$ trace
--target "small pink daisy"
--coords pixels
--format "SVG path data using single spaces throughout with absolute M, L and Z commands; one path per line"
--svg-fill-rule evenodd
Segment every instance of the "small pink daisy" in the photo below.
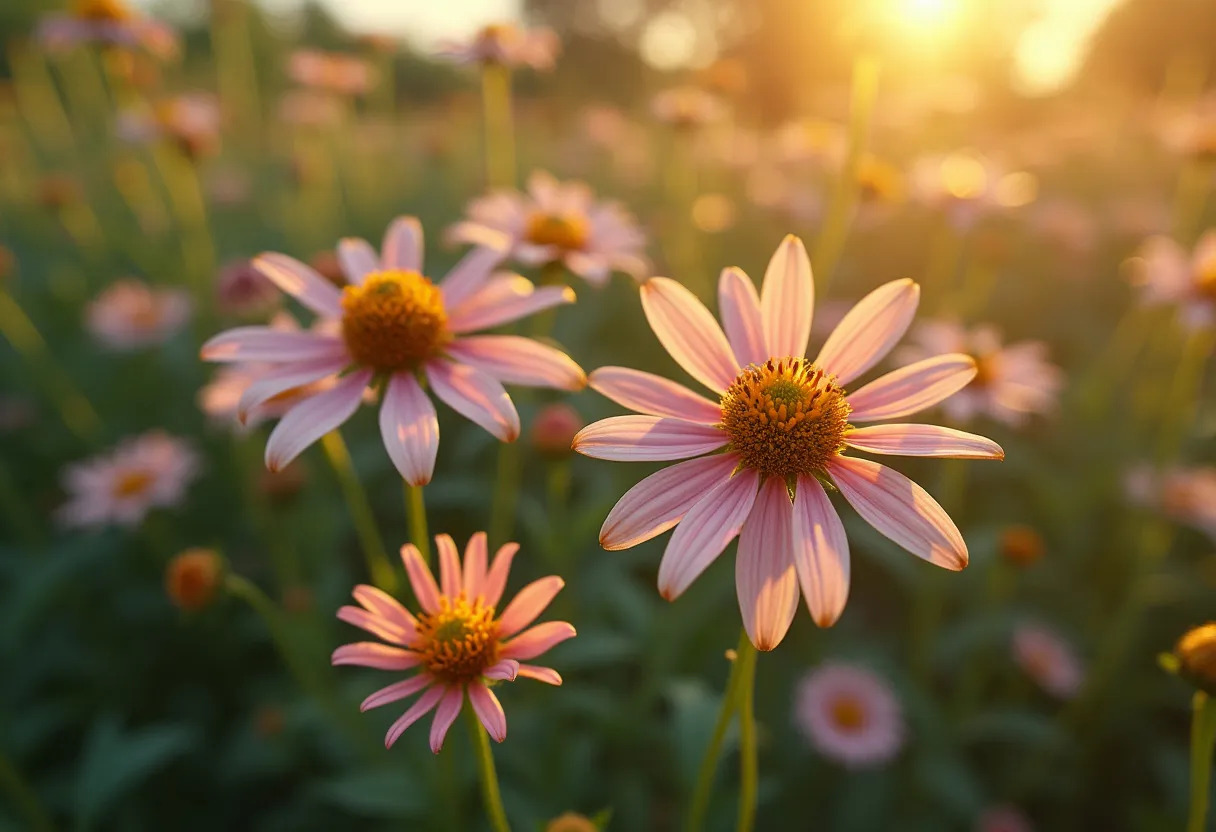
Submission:
M 343 606 L 337 617 L 370 633 L 385 642 L 360 642 L 336 648 L 332 658 L 333 665 L 354 665 L 392 671 L 420 668 L 418 673 L 369 695 L 360 706 L 363 712 L 421 693 L 412 706 L 390 727 L 384 742 L 390 748 L 408 727 L 434 709 L 429 745 L 436 754 L 467 698 L 484 728 L 499 743 L 505 739 L 508 725 L 501 705 L 491 688 L 497 683 L 521 676 L 560 686 L 563 678 L 553 669 L 525 663 L 575 635 L 572 625 L 557 620 L 531 626 L 565 584 L 559 576 L 544 577 L 524 587 L 499 614 L 498 609 L 518 543 L 502 545 L 487 570 L 487 534 L 478 531 L 467 544 L 462 567 L 455 542 L 446 534 L 436 535 L 440 574 L 439 584 L 413 544 L 406 544 L 400 552 L 421 611 L 415 616 L 385 592 L 367 585 L 356 586 L 352 594 L 361 607 Z
M 587 382 L 581 369 L 563 352 L 534 340 L 512 335 L 471 335 L 575 299 L 569 287 L 537 287 L 517 274 L 490 274 L 503 255 L 499 250 L 478 247 L 466 255 L 437 286 L 423 274 L 423 234 L 417 219 L 403 216 L 389 226 L 380 255 L 363 239 L 342 239 L 337 254 L 348 284 L 341 290 L 305 264 L 282 254 L 262 254 L 253 265 L 284 291 L 321 317 L 311 332 L 282 332 L 266 326 L 239 327 L 214 336 L 200 351 L 204 360 L 228 363 L 266 363 L 274 367 L 244 392 L 238 410 L 246 413 L 287 391 L 333 378 L 333 387 L 291 406 L 270 435 L 265 452 L 267 468 L 278 471 L 325 434 L 339 427 L 355 412 L 369 386 L 380 390 L 380 427 L 386 449 L 401 475 L 412 485 L 424 485 L 432 478 L 439 436 L 436 412 L 422 385 L 425 381 L 439 399 L 504 442 L 514 441 L 520 431 L 519 417 L 501 382 L 577 391 Z
M 297 49 L 290 56 L 288 64 L 288 74 L 292 81 L 304 87 L 345 96 L 362 96 L 370 90 L 375 80 L 375 73 L 367 62 L 355 56 L 312 49 Z
M 147 111 L 127 111 L 119 114 L 115 130 L 120 139 L 131 144 L 146 144 L 165 139 L 175 142 L 188 156 L 195 158 L 212 154 L 220 148 L 221 113 L 218 100 L 212 95 L 203 93 L 189 93 L 164 99 Z
M 1210 467 L 1172 468 L 1159 473 L 1146 466 L 1132 470 L 1125 479 L 1125 489 L 1130 499 L 1136 504 L 1158 510 L 1171 519 L 1200 530 L 1216 541 L 1216 468 Z
M 1024 624 L 1016 627 L 1012 641 L 1013 655 L 1018 666 L 1046 692 L 1060 699 L 1071 699 L 1079 692 L 1083 679 L 1083 670 L 1080 662 L 1070 646 L 1052 631 L 1038 625 Z
M 86 313 L 86 325 L 92 335 L 109 348 L 118 351 L 129 351 L 163 343 L 181 330 L 191 315 L 191 304 L 187 293 L 183 290 L 152 287 L 136 279 L 122 279 L 111 284 L 89 304 Z
M 714 402 L 658 375 L 610 366 L 592 372 L 589 384 L 601 394 L 641 414 L 609 418 L 589 425 L 576 436 L 574 450 L 595 458 L 623 461 L 666 461 L 697 457 L 650 475 L 620 498 L 599 533 L 602 546 L 613 550 L 631 547 L 676 526 L 659 566 L 658 587 L 665 599 L 676 599 L 739 534 L 735 581 L 744 624 L 755 647 L 771 651 L 782 639 L 796 613 L 800 585 L 813 619 L 821 626 L 833 625 L 845 607 L 849 584 L 849 555 L 843 525 L 824 488 L 834 486 L 870 525 L 913 554 L 947 569 L 961 570 L 969 559 L 966 544 L 952 521 L 928 493 L 898 472 L 872 461 L 843 455 L 847 448 L 878 454 L 1001 459 L 1004 452 L 990 439 L 943 427 L 917 424 L 853 426 L 903 417 L 930 407 L 962 388 L 975 374 L 975 362 L 965 354 L 940 355 L 892 372 L 850 393 L 844 389 L 878 363 L 903 335 L 917 308 L 920 288 L 909 279 L 886 283 L 859 302 L 837 326 L 813 361 L 804 357 L 810 335 L 814 291 L 810 265 L 803 243 L 791 234 L 781 243 L 769 264 L 760 294 L 740 268 L 724 269 L 719 284 L 719 304 L 726 333 L 692 292 L 668 278 L 654 278 L 641 285 L 642 306 L 653 331 L 676 362 L 717 396 Z
M 673 87 L 660 91 L 651 99 L 651 112 L 657 121 L 679 129 L 691 130 L 724 120 L 727 113 L 726 105 L 720 97 L 699 87 L 690 85 Z
M 1065 379 L 1063 370 L 1048 361 L 1048 346 L 1040 341 L 1025 341 L 1004 345 L 996 327 L 984 325 L 967 330 L 955 321 L 925 321 L 914 328 L 911 336 L 912 344 L 901 350 L 898 357 L 903 361 L 911 361 L 948 351 L 970 354 L 976 362 L 977 374 L 967 387 L 943 403 L 943 411 L 951 422 L 966 423 L 982 414 L 1013 427 L 1022 426 L 1032 414 L 1049 414 L 1055 410 Z
M 268 313 L 278 305 L 282 296 L 277 287 L 255 268 L 250 260 L 241 259 L 227 263 L 219 270 L 216 280 L 217 305 L 223 314 L 241 317 L 261 315 Z
M 841 663 L 827 663 L 809 672 L 797 686 L 795 708 L 795 722 L 813 746 L 823 755 L 853 769 L 869 768 L 881 765 L 893 759 L 903 745 L 905 730 L 900 704 L 889 683 L 865 668 Z
M 536 171 L 530 176 L 526 193 L 502 191 L 474 200 L 469 206 L 467 219 L 449 227 L 446 237 L 455 242 L 478 244 L 504 235 L 509 239 L 512 259 L 531 267 L 557 262 L 594 285 L 605 285 L 612 271 L 621 271 L 641 280 L 647 274 L 650 265 L 644 256 L 645 238 L 632 216 L 617 202 L 596 201 L 590 188 L 580 181 L 560 182 L 544 171 Z
M 511 24 L 492 24 L 484 27 L 476 33 L 472 39 L 466 42 L 448 41 L 441 43 L 436 53 L 437 57 L 459 64 L 492 64 L 510 67 L 527 66 L 537 70 L 552 70 L 560 47 L 560 42 L 555 32 L 547 27 L 524 29 Z
M 138 525 L 152 508 L 174 506 L 182 500 L 187 486 L 198 476 L 200 464 L 197 454 L 184 442 L 161 431 L 152 431 L 141 436 L 126 440 L 110 453 L 71 465 L 64 471 L 63 484 L 70 499 L 57 510 L 57 519 L 65 526 L 97 528 L 110 524 L 132 527 Z
M 83 44 L 94 44 L 132 49 L 141 48 L 160 58 L 170 58 L 177 54 L 179 45 L 177 33 L 167 25 L 141 16 L 120 0 L 76 0 L 67 13 L 46 15 L 39 24 L 36 37 L 45 48 L 52 51 L 68 50 Z
M 1148 305 L 1171 304 L 1178 307 L 1183 324 L 1191 329 L 1216 327 L 1216 228 L 1203 233 L 1190 256 L 1176 241 L 1164 236 L 1151 237 L 1143 246 L 1134 273 L 1135 282 L 1140 286 L 1142 301 Z

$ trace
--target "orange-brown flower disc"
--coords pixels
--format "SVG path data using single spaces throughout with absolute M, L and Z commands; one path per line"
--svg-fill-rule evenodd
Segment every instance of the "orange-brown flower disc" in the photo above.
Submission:
M 345 286 L 342 296 L 342 334 L 351 356 L 361 365 L 387 372 L 408 369 L 440 352 L 451 336 L 447 328 L 447 316 L 440 290 L 427 278 L 417 272 L 390 270 L 369 274 L 361 286 Z
M 151 472 L 139 470 L 131 470 L 118 475 L 113 483 L 113 492 L 115 497 L 122 498 L 132 498 L 141 495 L 151 487 L 155 479 Z
M 822 473 L 831 459 L 842 451 L 851 408 L 845 399 L 845 391 L 819 367 L 804 358 L 769 359 L 763 366 L 751 365 L 743 370 L 721 398 L 721 426 L 730 436 L 730 449 L 739 455 L 744 466 L 755 469 L 765 476 L 774 476 L 789 480 L 799 475 L 814 475 Z
M 550 214 L 541 212 L 532 215 L 527 222 L 526 237 L 528 242 L 538 245 L 550 245 L 566 250 L 577 250 L 585 246 L 589 235 L 589 225 L 585 218 L 573 215 Z
M 83 19 L 104 22 L 120 22 L 132 19 L 135 15 L 128 6 L 121 0 L 78 0 L 73 5 L 72 9 L 74 16 Z
M 831 714 L 833 721 L 838 728 L 847 732 L 856 732 L 867 726 L 867 714 L 863 704 L 851 696 L 839 696 L 831 705 Z
M 498 662 L 499 644 L 495 607 L 483 605 L 479 600 L 470 604 L 463 596 L 454 600 L 445 596 L 440 598 L 440 610 L 433 614 L 423 613 L 417 616 L 420 645 L 417 649 L 423 655 L 423 665 L 431 674 L 448 683 L 464 683 L 479 678 L 485 671 Z
M 1216 621 L 1192 629 L 1184 634 L 1175 647 L 1174 652 L 1179 661 L 1181 675 L 1210 695 L 1216 695 Z

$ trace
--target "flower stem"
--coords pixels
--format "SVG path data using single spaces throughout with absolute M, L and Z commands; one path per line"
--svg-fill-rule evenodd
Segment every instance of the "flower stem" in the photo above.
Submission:
M 483 97 L 485 170 L 487 186 L 492 189 L 514 187 L 515 177 L 514 140 L 512 119 L 511 80 L 509 68 L 498 63 L 486 63 L 482 69 L 482 93 Z
M 423 486 L 416 486 L 405 483 L 406 507 L 411 539 L 425 561 L 428 565 L 431 560 L 430 544 L 423 490 Z
M 1204 692 L 1199 691 L 1194 694 L 1192 706 L 1193 711 L 1190 746 L 1190 807 L 1186 832 L 1201 832 L 1205 829 L 1209 802 L 1213 749 L 1216 744 L 1216 702 Z
M 745 629 L 741 634 L 740 642 L 731 665 L 721 705 L 710 741 L 701 762 L 685 826 L 686 832 L 698 832 L 702 829 L 707 811 L 717 763 L 727 731 L 736 711 L 736 702 L 741 672 L 741 663 L 739 657 L 750 643 Z
M 488 535 L 489 544 L 493 547 L 499 546 L 508 541 L 514 531 L 515 517 L 521 474 L 521 465 L 519 445 L 518 441 L 500 444 L 498 452 L 497 469 L 492 502 Z
M 12 761 L 4 754 L 0 752 L 0 789 L 11 801 L 11 805 L 21 813 L 29 824 L 29 829 L 39 832 L 52 832 L 56 827 L 50 815 L 42 804 L 37 793 Z
M 748 638 L 741 640 L 741 647 L 737 661 L 741 663 L 737 694 L 740 724 L 740 793 L 737 828 L 738 832 L 750 832 L 754 827 L 758 786 L 758 762 L 754 713 L 754 694 L 757 651 Z
M 397 588 L 397 576 L 391 565 L 383 542 L 377 528 L 367 495 L 354 470 L 348 449 L 339 431 L 335 430 L 325 435 L 322 440 L 324 450 L 338 478 L 368 565 L 369 572 L 375 585 L 391 593 Z
M 486 811 L 492 828 L 497 832 L 511 832 L 503 806 L 488 734 L 470 707 L 465 711 L 474 745 L 475 756 L 477 757 L 478 769 Z

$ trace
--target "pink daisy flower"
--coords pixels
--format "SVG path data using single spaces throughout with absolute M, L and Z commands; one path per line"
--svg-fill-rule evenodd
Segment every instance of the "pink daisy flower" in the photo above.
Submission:
M 688 85 L 669 88 L 659 92 L 651 99 L 651 111 L 656 120 L 676 128 L 692 130 L 723 120 L 727 113 L 726 105 L 720 97 L 697 86 Z
M 177 33 L 168 25 L 140 16 L 121 0 L 76 0 L 67 13 L 46 15 L 40 22 L 36 34 L 37 39 L 46 49 L 54 51 L 68 50 L 83 44 L 94 44 L 132 49 L 141 48 L 160 58 L 170 58 L 177 54 L 179 45 Z
M 608 418 L 584 428 L 575 438 L 574 449 L 593 458 L 627 461 L 688 460 L 649 476 L 625 494 L 606 518 L 599 537 L 605 549 L 629 548 L 676 526 L 659 567 L 658 586 L 663 597 L 674 600 L 739 535 L 735 582 L 744 625 L 756 648 L 770 651 L 782 640 L 795 614 L 801 589 L 815 623 L 830 627 L 843 611 L 849 587 L 849 555 L 843 525 L 823 486 L 833 484 L 864 519 L 885 536 L 925 560 L 956 571 L 967 565 L 967 547 L 954 524 L 927 492 L 891 468 L 842 453 L 848 448 L 879 454 L 1000 459 L 1004 454 L 992 440 L 944 427 L 914 424 L 853 426 L 894 419 L 927 409 L 963 387 L 976 373 L 973 359 L 959 354 L 937 356 L 890 373 L 854 391 L 844 389 L 881 360 L 905 332 L 918 304 L 919 286 L 907 279 L 878 287 L 843 318 L 812 362 L 804 357 L 810 334 L 814 294 L 810 263 L 801 240 L 791 235 L 781 243 L 769 264 L 760 294 L 740 268 L 724 269 L 718 288 L 725 334 L 697 297 L 672 279 L 654 278 L 641 285 L 642 306 L 653 331 L 676 362 L 717 396 L 714 402 L 658 375 L 610 366 L 591 373 L 590 385 L 605 396 L 641 414 Z
M 240 259 L 225 264 L 217 274 L 216 285 L 217 304 L 222 314 L 242 317 L 260 315 L 270 312 L 280 303 L 281 295 L 276 286 L 263 276 L 248 259 Z
M 418 667 L 418 673 L 369 695 L 360 706 L 363 711 L 422 694 L 388 730 L 384 744 L 390 748 L 407 728 L 434 709 L 436 713 L 431 725 L 430 748 L 437 753 L 467 698 L 484 728 L 498 742 L 504 741 L 508 727 L 502 707 L 491 687 L 521 676 L 560 686 L 563 678 L 553 669 L 525 663 L 577 634 L 569 622 L 553 621 L 531 626 L 565 584 L 559 576 L 544 577 L 524 587 L 501 612 L 497 611 L 518 544 L 503 545 L 487 570 L 487 534 L 478 532 L 469 539 L 462 566 L 455 542 L 446 534 L 436 535 L 440 575 L 439 584 L 413 544 L 406 544 L 400 552 L 421 611 L 415 616 L 388 594 L 371 586 L 358 585 L 352 594 L 361 607 L 343 606 L 337 617 L 378 637 L 381 641 L 352 643 L 334 650 L 333 665 L 354 665 L 398 672 Z
M 220 148 L 221 113 L 218 100 L 212 95 L 204 93 L 190 93 L 166 98 L 147 111 L 131 110 L 119 114 L 116 125 L 116 133 L 121 140 L 133 144 L 146 144 L 165 139 L 174 141 L 188 156 L 196 158 L 214 153 Z
M 1216 228 L 1205 232 L 1189 255 L 1176 241 L 1164 236 L 1151 237 L 1143 246 L 1134 273 L 1135 282 L 1140 286 L 1142 300 L 1146 305 L 1172 304 L 1178 307 L 1183 324 L 1191 330 L 1216 326 Z
M 436 53 L 437 57 L 459 64 L 496 64 L 510 67 L 527 66 L 537 70 L 552 70 L 560 47 L 560 42 L 555 32 L 547 27 L 524 29 L 511 24 L 495 24 L 482 27 L 470 41 L 446 41 L 441 43 Z
M 1065 379 L 1063 370 L 1048 361 L 1048 345 L 1038 341 L 1025 341 L 1005 345 L 996 327 L 985 325 L 968 330 L 954 321 L 928 321 L 918 325 L 912 332 L 912 344 L 901 350 L 898 357 L 903 361 L 912 361 L 949 351 L 969 354 L 974 358 L 978 372 L 968 386 L 942 404 L 943 411 L 951 422 L 966 423 L 982 415 L 1018 428 L 1033 414 L 1048 414 L 1055 410 Z
M 359 96 L 368 92 L 375 81 L 375 73 L 365 61 L 357 57 L 340 53 L 309 49 L 297 49 L 289 57 L 288 74 L 292 81 L 305 87 L 346 96 Z
M 1083 679 L 1083 670 L 1080 662 L 1070 646 L 1052 631 L 1038 625 L 1024 624 L 1017 627 L 1013 635 L 1012 645 L 1014 658 L 1019 667 L 1044 691 L 1060 699 L 1072 699 L 1079 692 Z
M 905 730 L 900 704 L 890 686 L 880 677 L 865 668 L 841 663 L 827 663 L 813 670 L 797 685 L 794 720 L 811 744 L 824 756 L 855 769 L 875 767 L 893 759 L 903 745 Z
M 141 436 L 126 440 L 111 452 L 70 466 L 64 471 L 63 484 L 70 499 L 57 510 L 57 518 L 64 526 L 98 528 L 111 524 L 133 527 L 139 524 L 152 508 L 174 506 L 182 500 L 187 487 L 199 474 L 200 461 L 196 453 L 184 442 L 161 431 L 152 431 Z
M 246 413 L 289 390 L 335 378 L 332 388 L 292 405 L 269 436 L 265 456 L 268 469 L 278 471 L 325 434 L 343 424 L 357 408 L 369 386 L 381 390 L 379 420 L 386 449 L 401 475 L 412 485 L 426 484 L 432 477 L 439 437 L 436 412 L 423 387 L 424 380 L 440 400 L 502 441 L 513 442 L 520 432 L 519 417 L 501 382 L 576 390 L 586 385 L 583 371 L 563 352 L 534 340 L 512 335 L 471 335 L 575 299 L 569 287 L 536 287 L 518 275 L 490 273 L 503 256 L 499 250 L 478 247 L 466 255 L 437 286 L 423 274 L 423 234 L 417 219 L 403 216 L 388 227 L 380 256 L 365 240 L 344 238 L 336 250 L 348 284 L 341 290 L 305 264 L 282 254 L 263 254 L 253 261 L 262 274 L 321 318 L 311 332 L 282 332 L 266 326 L 238 327 L 215 336 L 200 350 L 203 360 L 230 363 L 262 362 L 274 367 L 244 392 L 238 410 Z
M 467 219 L 450 227 L 446 233 L 448 239 L 456 242 L 478 244 L 505 236 L 509 241 L 511 258 L 530 267 L 557 262 L 594 285 L 605 285 L 612 271 L 622 271 L 639 280 L 648 274 L 649 264 L 644 255 L 645 237 L 631 215 L 617 202 L 597 201 L 587 184 L 575 181 L 560 182 L 546 172 L 536 170 L 529 178 L 526 193 L 502 191 L 474 200 L 469 206 Z
M 1176 522 L 1182 523 L 1201 531 L 1216 540 L 1216 467 L 1172 468 L 1159 473 L 1146 466 L 1132 470 L 1125 478 L 1125 491 L 1134 503 L 1157 510 Z
M 86 311 L 86 325 L 91 334 L 107 347 L 117 351 L 130 351 L 145 347 L 162 344 L 182 329 L 192 313 L 188 294 L 183 290 L 151 287 L 137 279 L 125 279 L 114 282 L 91 302 Z

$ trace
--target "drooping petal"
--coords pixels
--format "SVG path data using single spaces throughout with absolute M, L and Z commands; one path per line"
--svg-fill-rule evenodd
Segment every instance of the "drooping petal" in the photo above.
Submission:
M 518 662 L 512 659 L 503 659 L 498 662 L 486 670 L 482 675 L 485 678 L 497 681 L 514 681 L 517 677 L 520 666 Z
M 244 422 L 251 411 L 276 397 L 293 390 L 319 381 L 342 370 L 347 365 L 347 359 L 343 356 L 335 358 L 325 358 L 288 364 L 271 370 L 255 379 L 242 393 L 237 405 L 237 415 L 239 420 Z
M 879 532 L 915 555 L 947 569 L 960 570 L 968 563 L 967 547 L 956 526 L 939 504 L 921 487 L 900 473 L 875 462 L 838 455 L 828 466 L 828 472 L 844 497 L 862 517 Z
M 341 291 L 309 266 L 291 257 L 276 253 L 263 253 L 252 260 L 252 267 L 285 292 L 313 311 L 325 317 L 337 317 L 341 315 Z
M 344 343 L 335 337 L 309 332 L 286 332 L 265 326 L 244 326 L 227 330 L 209 339 L 200 349 L 200 357 L 205 361 L 230 363 L 287 362 L 299 362 L 345 358 L 347 354 Z
M 387 383 L 379 414 L 379 421 L 382 438 L 391 460 L 403 479 L 411 486 L 421 486 L 429 483 L 432 477 L 438 449 L 439 431 L 435 408 L 413 374 L 408 372 L 400 372 L 392 375 Z
M 386 737 L 385 747 L 389 749 L 412 724 L 435 708 L 445 691 L 441 685 L 434 685 L 425 691 L 411 707 L 397 720 L 391 725 Z
M 404 216 L 395 219 L 390 225 L 386 232 L 382 243 L 381 260 L 384 268 L 417 272 L 421 273 L 424 260 L 424 237 L 421 225 L 416 217 Z
M 560 686 L 563 680 L 561 676 L 556 670 L 549 668 L 526 664 L 520 664 L 518 670 L 518 676 L 532 679 L 556 686 Z
M 486 283 L 492 271 L 503 258 L 505 249 L 478 246 L 469 251 L 449 272 L 440 285 L 440 289 L 443 296 L 445 308 L 455 309 Z M 504 235 L 503 240 L 505 245 L 506 239 Z
M 364 712 L 405 698 L 424 689 L 433 683 L 434 679 L 428 674 L 422 673 L 408 679 L 387 686 L 369 695 L 360 705 L 360 710 Z
M 453 599 L 459 595 L 461 587 L 462 575 L 457 545 L 449 534 L 438 534 L 435 538 L 440 574 L 440 588 L 443 595 Z
M 368 275 L 381 270 L 381 266 L 379 258 L 372 246 L 365 240 L 357 238 L 345 238 L 339 241 L 337 249 L 337 258 L 344 274 L 349 282 L 356 285 L 362 284 Z
M 448 355 L 457 361 L 477 368 L 502 382 L 530 386 L 576 391 L 586 386 L 587 379 L 582 369 L 564 352 L 530 338 L 511 335 L 482 335 L 457 339 L 447 346 Z
M 804 597 L 812 618 L 819 627 L 830 627 L 839 619 L 847 602 L 850 578 L 850 560 L 848 542 L 843 525 L 822 486 L 814 477 L 800 476 L 797 482 L 793 517 L 794 561 Z
M 464 691 L 460 685 L 456 685 L 447 689 L 439 703 L 433 720 L 430 735 L 430 747 L 433 753 L 439 754 L 449 729 L 459 715 L 464 699 Z
M 370 585 L 357 585 L 352 592 L 353 598 L 367 610 L 388 620 L 399 624 L 408 631 L 415 629 L 417 624 L 416 619 L 394 598 L 384 591 Z
M 448 326 L 453 333 L 460 334 L 491 328 L 512 322 L 552 307 L 573 303 L 577 297 L 569 286 L 551 286 L 535 287 L 532 282 L 518 274 L 501 274 L 493 277 L 482 287 L 449 313 Z
M 769 477 L 762 485 L 740 535 L 736 564 L 736 588 L 744 626 L 752 642 L 760 651 L 773 650 L 784 637 L 796 613 L 799 599 L 798 578 L 794 564 L 793 523 L 793 509 L 785 483 L 781 478 Z
M 423 657 L 419 653 L 375 642 L 359 642 L 338 647 L 332 654 L 331 663 L 336 666 L 351 665 L 383 670 L 398 671 L 408 669 L 421 663 Z
M 722 430 L 677 419 L 638 415 L 628 415 L 607 418 L 586 426 L 576 434 L 572 446 L 577 452 L 594 458 L 618 461 L 658 461 L 682 459 L 714 451 L 726 444 L 730 438 Z
M 509 396 L 499 382 L 488 374 L 471 366 L 457 364 L 444 360 L 431 360 L 425 366 L 426 375 L 437 396 L 451 408 L 480 426 L 502 441 L 511 442 L 518 437 L 520 430 L 519 416 Z
M 506 639 L 528 626 L 544 611 L 556 595 L 565 585 L 563 580 L 557 576 L 551 576 L 535 581 L 521 589 L 504 610 L 499 621 L 499 639 Z
M 339 608 L 337 616 L 340 620 L 364 630 L 387 642 L 402 646 L 408 646 L 415 632 L 413 628 L 396 621 L 377 614 L 371 613 L 364 609 L 348 605 Z
M 887 283 L 868 294 L 849 311 L 829 336 L 815 361 L 818 365 L 836 376 L 839 384 L 846 385 L 882 360 L 904 334 L 914 315 L 919 301 L 920 287 L 909 278 Z
M 670 278 L 655 277 L 641 285 L 641 296 L 644 312 L 652 329 L 666 350 L 685 371 L 715 392 L 721 393 L 734 381 L 739 369 L 733 353 L 721 329 L 705 306 L 685 287 Z
M 721 418 L 721 410 L 719 406 L 675 382 L 654 374 L 622 367 L 603 367 L 592 371 L 588 380 L 590 387 L 615 402 L 638 413 L 655 416 L 676 418 L 707 425 L 717 424 Z
M 482 587 L 481 594 L 486 605 L 496 607 L 501 599 L 514 556 L 520 547 L 517 543 L 511 542 L 503 545 L 498 550 Z
M 343 424 L 357 409 L 362 400 L 363 392 L 372 378 L 372 371 L 366 370 L 353 373 L 338 381 L 332 388 L 309 397 L 296 404 L 283 416 L 269 436 L 265 451 L 265 464 L 270 471 L 277 472 L 293 460 L 304 450 L 327 433 Z
M 463 567 L 463 587 L 467 598 L 474 599 L 482 592 L 482 588 L 486 578 L 487 568 L 487 534 L 482 530 L 472 535 L 466 546 Z
M 641 480 L 621 497 L 605 519 L 599 534 L 601 546 L 608 550 L 626 549 L 657 536 L 678 523 L 696 502 L 717 485 L 725 481 L 738 464 L 738 456 L 727 453 L 688 460 L 665 468 Z
M 439 591 L 433 575 L 414 544 L 405 544 L 401 549 L 400 553 L 414 594 L 419 605 L 425 612 L 433 614 L 440 610 L 439 596 Z
M 884 375 L 848 395 L 847 400 L 851 407 L 850 421 L 858 423 L 887 420 L 907 416 L 934 406 L 965 387 L 976 375 L 977 370 L 974 358 L 963 354 L 947 354 L 924 359 Z
M 771 357 L 764 335 L 764 329 L 759 296 L 750 278 L 739 268 L 731 267 L 723 270 L 720 276 L 718 288 L 719 308 L 724 331 L 739 366 L 746 366 L 750 364 L 762 364 Z
M 575 629 L 570 623 L 559 621 L 549 621 L 530 628 L 503 645 L 500 651 L 500 657 L 521 660 L 530 659 L 542 654 L 558 644 L 576 635 Z
M 479 720 L 491 737 L 498 742 L 502 742 L 506 737 L 507 725 L 504 711 L 499 701 L 493 692 L 481 682 L 475 681 L 468 685 L 469 700 Z
M 870 453 L 895 455 L 977 459 L 1004 459 L 1004 452 L 997 443 L 985 437 L 947 427 L 922 424 L 884 424 L 850 430 L 844 438 L 848 446 Z
M 658 587 L 661 595 L 667 600 L 674 600 L 718 557 L 732 539 L 737 536 L 755 501 L 759 477 L 755 469 L 745 468 L 709 491 L 688 510 L 666 547 L 658 572 Z
M 787 235 L 772 257 L 766 270 L 761 292 L 761 308 L 767 352 L 763 360 L 772 357 L 802 357 L 805 353 L 811 330 L 814 300 L 814 287 L 810 261 L 802 241 L 794 235 Z

